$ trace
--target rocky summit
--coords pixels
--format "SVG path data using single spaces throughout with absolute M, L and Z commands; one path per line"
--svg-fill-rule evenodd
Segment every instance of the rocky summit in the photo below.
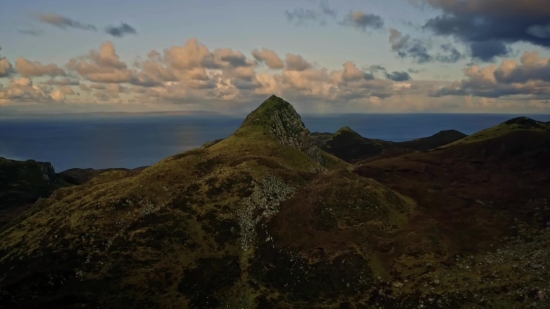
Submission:
M 323 164 L 323 158 L 319 148 L 315 145 L 308 129 L 306 128 L 299 115 L 295 110 L 292 105 L 280 98 L 273 95 L 255 110 L 247 116 L 242 127 L 253 126 L 251 127 L 261 126 L 267 129 L 270 134 L 280 143 L 301 150 L 309 156 L 316 162 L 321 165 Z
M 113 170 L 93 174 L 72 171 L 71 177 L 84 180 L 75 185 L 58 189 L 50 197 L 40 200 L 0 232 L 0 308 L 267 308 L 549 308 L 549 278 L 550 208 L 546 188 L 550 167 L 547 161 L 550 149 L 548 132 L 517 132 L 479 142 L 465 143 L 427 152 L 415 152 L 358 165 L 352 165 L 318 148 L 293 107 L 281 98 L 271 96 L 247 117 L 241 127 L 227 138 L 208 143 L 199 148 L 174 155 L 139 171 Z M 362 140 L 348 128 L 338 134 Z

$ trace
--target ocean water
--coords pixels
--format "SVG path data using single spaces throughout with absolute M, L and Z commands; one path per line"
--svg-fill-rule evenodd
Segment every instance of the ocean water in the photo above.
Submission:
M 197 116 L 155 116 L 151 117 L 96 118 L 84 119 L 55 118 L 47 119 L 0 119 L 0 157 L 21 160 L 31 159 L 52 162 L 57 172 L 72 168 L 106 168 L 115 167 L 134 168 L 153 164 L 168 156 L 197 147 L 208 141 L 229 136 L 240 126 L 244 117 Z M 394 141 L 403 141 L 429 136 L 443 130 L 453 129 L 469 134 L 503 122 L 519 115 L 487 114 L 348 114 L 327 116 L 311 115 L 302 115 L 303 122 L 311 132 L 334 132 L 345 125 L 366 137 Z M 521 115 L 542 121 L 550 121 L 550 115 Z

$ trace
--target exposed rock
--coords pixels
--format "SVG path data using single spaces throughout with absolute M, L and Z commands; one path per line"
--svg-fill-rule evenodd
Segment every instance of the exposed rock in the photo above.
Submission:
M 293 192 L 293 188 L 273 177 L 269 177 L 264 179 L 261 185 L 255 184 L 255 188 L 251 196 L 247 198 L 243 201 L 244 207 L 238 210 L 237 214 L 239 219 L 239 223 L 241 230 L 241 248 L 246 251 L 250 248 L 256 237 L 254 230 L 259 222 L 263 220 L 267 220 L 277 213 L 281 202 L 289 198 Z
M 42 175 L 44 179 L 45 180 L 49 182 L 54 182 L 57 180 L 57 176 L 56 175 L 55 170 L 52 164 L 48 162 L 43 162 L 45 163 L 37 163 L 39 164 L 41 169 Z
M 399 282 L 393 282 L 392 286 L 396 288 L 401 288 L 403 287 L 403 283 Z
M 259 125 L 268 128 L 270 134 L 280 143 L 300 150 L 312 158 L 318 163 L 322 165 L 323 161 L 320 149 L 316 146 L 307 129 L 302 121 L 300 116 L 296 111 L 291 104 L 276 96 L 272 95 L 245 119 L 241 127 L 253 125 Z

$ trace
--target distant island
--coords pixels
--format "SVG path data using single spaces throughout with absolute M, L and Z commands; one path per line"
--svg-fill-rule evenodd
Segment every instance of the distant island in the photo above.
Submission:
M 0 308 L 448 308 L 550 308 L 550 124 L 521 116 L 470 135 L 450 129 L 404 143 L 365 138 L 347 126 L 333 133 L 309 132 L 291 103 L 272 95 L 251 112 L 232 135 L 166 158 L 151 166 L 134 169 L 72 169 L 57 173 L 48 162 L 0 160 Z

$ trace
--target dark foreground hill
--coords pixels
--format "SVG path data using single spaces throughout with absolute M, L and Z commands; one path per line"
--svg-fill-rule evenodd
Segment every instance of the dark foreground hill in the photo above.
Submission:
M 431 136 L 423 138 L 419 138 L 412 141 L 399 142 L 395 142 L 366 138 L 362 136 L 348 127 L 343 127 L 333 134 L 327 133 L 314 133 L 313 137 L 317 145 L 323 150 L 334 155 L 343 160 L 354 163 L 367 161 L 371 161 L 417 151 L 427 151 L 457 141 L 468 136 L 456 130 L 449 130 L 441 131 Z
M 6 159 L 0 157 L 0 227 L 19 215 L 30 207 L 36 201 L 40 198 L 47 197 L 52 194 L 54 190 L 65 185 L 59 181 L 52 165 L 47 162 L 37 162 L 33 160 L 23 161 L 18 161 Z
M 418 203 L 417 210 L 409 222 L 413 225 L 437 230 L 450 253 L 455 253 L 456 257 L 442 261 L 441 268 L 426 272 L 413 280 L 413 284 L 438 280 L 442 282 L 448 280 L 447 288 L 456 288 L 470 291 L 470 301 L 477 300 L 475 308 L 549 308 L 550 246 L 550 133 L 539 130 L 511 130 L 511 131 L 475 142 L 459 143 L 430 152 L 410 154 L 371 162 L 357 167 L 355 172 L 364 177 L 372 178 L 413 199 Z M 454 279 L 441 279 L 450 276 Z M 403 261 L 404 268 L 408 261 Z
M 542 197 L 546 166 L 540 155 L 546 155 L 546 139 L 535 138 L 539 143 L 507 148 L 489 146 L 473 149 L 453 146 L 449 150 L 468 172 L 453 176 L 454 169 L 438 169 L 447 156 L 434 157 L 439 151 L 409 154 L 428 167 L 408 168 L 406 157 L 375 161 L 357 168 L 319 149 L 292 106 L 273 95 L 247 117 L 240 128 L 228 138 L 168 158 L 137 173 L 114 171 L 103 173 L 80 185 L 59 189 L 47 199 L 41 200 L 0 235 L 0 308 L 519 308 L 548 308 L 548 232 L 545 228 L 547 202 Z M 507 189 L 509 196 L 514 196 L 510 180 L 500 187 L 493 186 L 483 191 L 477 182 L 471 196 L 460 190 L 475 173 L 479 149 L 486 149 L 482 155 L 494 160 L 488 172 L 501 162 L 508 163 L 507 173 L 516 173 L 523 186 L 517 195 L 517 204 L 508 204 L 491 190 Z M 412 175 L 416 175 L 421 184 L 416 185 Z M 501 171 L 500 178 L 512 177 Z M 369 177 L 388 182 L 387 186 Z
M 79 185 L 88 181 L 94 177 L 103 173 L 114 170 L 124 171 L 130 174 L 139 172 L 142 168 L 132 170 L 124 169 L 107 169 L 101 170 L 76 168 L 57 173 L 51 163 L 47 162 L 38 162 L 33 160 L 21 161 L 11 160 L 0 157 L 0 228 L 20 215 L 31 207 L 35 202 L 41 198 L 47 198 L 57 189 L 68 186 L 75 185 Z

